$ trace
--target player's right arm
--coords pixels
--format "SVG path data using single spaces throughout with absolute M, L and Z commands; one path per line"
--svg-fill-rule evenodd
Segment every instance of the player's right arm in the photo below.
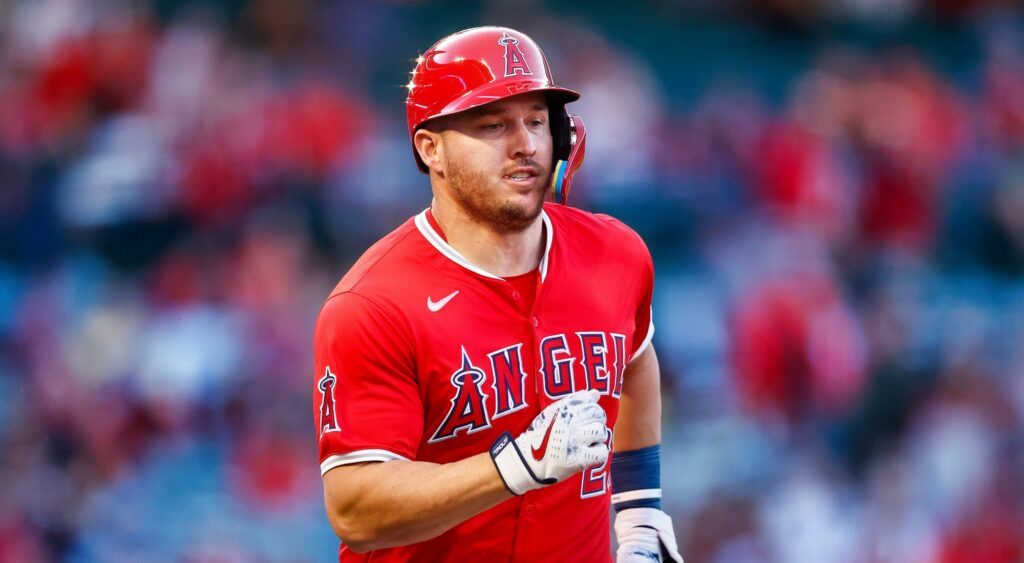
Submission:
M 454 463 L 438 464 L 415 461 L 374 462 L 340 466 L 328 471 L 323 477 L 327 515 L 335 532 L 353 551 L 360 552 L 420 542 L 430 539 L 473 516 L 513 496 L 503 483 L 488 453 L 485 452 Z
M 327 514 L 334 530 L 350 549 L 359 552 L 410 544 L 433 538 L 465 520 L 511 497 L 558 481 L 607 459 L 605 415 L 592 392 L 577 392 L 546 407 L 518 438 L 503 433 L 489 450 L 454 463 L 438 464 L 415 460 L 422 439 L 424 411 L 411 347 L 403 327 L 363 296 L 347 293 L 334 296 L 323 307 L 315 331 L 316 381 L 313 395 Z M 534 447 L 544 451 L 538 459 L 533 456 Z
M 337 535 L 352 549 L 359 552 L 420 542 L 437 536 L 459 523 L 515 495 L 558 482 L 588 467 L 604 463 L 608 455 L 606 442 L 606 415 L 597 402 L 599 395 L 594 391 L 580 391 L 553 403 L 538 414 L 525 432 L 514 439 L 507 431 L 496 440 L 489 451 L 453 463 L 443 464 L 401 460 L 337 466 L 324 474 L 325 500 L 330 521 Z M 545 451 L 538 458 L 536 448 Z

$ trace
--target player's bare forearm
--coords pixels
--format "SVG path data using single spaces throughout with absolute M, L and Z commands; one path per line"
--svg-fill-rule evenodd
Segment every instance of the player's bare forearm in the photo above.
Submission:
M 360 552 L 421 542 L 437 536 L 456 525 L 512 496 L 501 480 L 488 453 L 484 452 L 461 461 L 445 464 L 409 461 L 396 461 L 340 466 L 324 474 L 325 499 L 328 516 L 337 535 L 354 551 Z
M 614 431 L 614 451 L 630 451 L 658 444 L 661 440 L 661 425 L 660 369 L 653 344 L 630 362 L 624 375 L 618 418 Z

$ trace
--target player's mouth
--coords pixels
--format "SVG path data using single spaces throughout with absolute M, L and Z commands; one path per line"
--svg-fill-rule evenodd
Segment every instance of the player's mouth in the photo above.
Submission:
M 540 173 L 539 169 L 532 167 L 518 167 L 503 176 L 503 180 L 513 185 L 527 187 L 533 185 Z

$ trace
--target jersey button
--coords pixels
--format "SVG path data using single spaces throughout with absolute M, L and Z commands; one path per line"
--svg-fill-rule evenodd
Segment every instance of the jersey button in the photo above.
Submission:
M 538 317 L 533 317 L 532 320 L 532 325 L 535 329 L 536 328 L 539 326 L 539 322 L 537 318 Z
M 521 296 L 519 292 L 517 291 L 513 291 L 512 294 L 513 299 L 515 300 L 519 300 Z
M 525 510 L 527 515 L 533 515 L 535 511 L 535 505 L 531 503 L 526 505 Z

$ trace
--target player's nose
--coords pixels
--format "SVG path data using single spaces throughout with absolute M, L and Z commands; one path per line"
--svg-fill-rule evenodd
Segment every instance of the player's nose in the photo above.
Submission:
M 532 132 L 525 122 L 517 120 L 510 128 L 508 136 L 508 149 L 510 158 L 515 159 L 520 159 L 524 157 L 531 157 L 537 152 L 537 141 Z

